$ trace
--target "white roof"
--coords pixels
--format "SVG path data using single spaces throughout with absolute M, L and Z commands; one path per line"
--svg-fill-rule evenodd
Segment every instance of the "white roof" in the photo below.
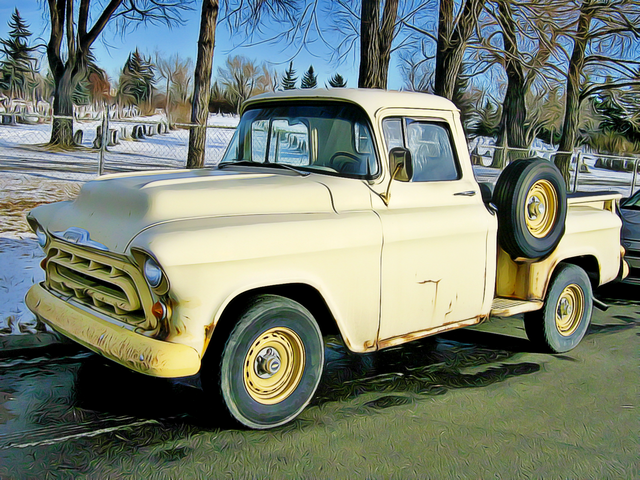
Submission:
M 261 94 L 247 100 L 243 106 L 243 110 L 255 103 L 264 101 L 301 100 L 307 99 L 347 101 L 359 105 L 372 116 L 381 108 L 387 107 L 408 108 L 420 108 L 452 111 L 457 111 L 457 107 L 450 101 L 442 97 L 418 92 L 410 92 L 392 91 L 377 89 L 316 88 L 312 89 L 300 89 Z

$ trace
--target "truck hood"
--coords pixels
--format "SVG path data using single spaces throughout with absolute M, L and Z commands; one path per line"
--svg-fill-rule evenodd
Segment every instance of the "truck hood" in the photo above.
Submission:
M 177 220 L 219 216 L 301 213 L 329 213 L 335 211 L 329 187 L 318 181 L 318 175 L 300 176 L 292 175 L 287 172 L 280 173 L 203 169 L 199 170 L 185 170 L 110 176 L 85 184 L 75 201 L 40 206 L 33 210 L 32 215 L 49 233 L 60 236 L 71 227 L 86 230 L 91 237 L 83 239 L 90 245 L 101 244 L 111 252 L 123 253 L 133 237 L 146 228 L 161 223 Z

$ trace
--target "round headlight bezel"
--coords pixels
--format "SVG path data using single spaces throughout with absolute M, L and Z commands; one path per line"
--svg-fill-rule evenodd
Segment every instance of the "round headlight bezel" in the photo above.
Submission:
M 164 274 L 161 268 L 155 260 L 151 257 L 147 257 L 144 263 L 143 271 L 145 279 L 151 288 L 157 289 L 162 283 L 164 276 Z

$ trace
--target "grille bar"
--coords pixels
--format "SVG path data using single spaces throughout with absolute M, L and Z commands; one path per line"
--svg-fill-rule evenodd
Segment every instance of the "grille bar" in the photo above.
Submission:
M 81 304 L 140 329 L 145 334 L 151 334 L 159 328 L 158 322 L 151 312 L 152 298 L 147 285 L 138 269 L 127 261 L 77 246 L 55 241 L 51 246 L 48 252 L 46 267 L 47 278 L 46 283 L 48 288 L 65 296 L 69 296 Z
M 133 312 L 141 308 L 139 297 L 135 285 L 132 280 L 121 271 L 98 263 L 94 261 L 86 262 L 76 256 L 69 258 L 64 255 L 59 255 L 50 259 L 49 264 L 49 271 L 51 275 L 51 280 L 74 291 L 79 298 L 88 296 L 104 303 L 109 304 L 122 311 L 117 313 Z

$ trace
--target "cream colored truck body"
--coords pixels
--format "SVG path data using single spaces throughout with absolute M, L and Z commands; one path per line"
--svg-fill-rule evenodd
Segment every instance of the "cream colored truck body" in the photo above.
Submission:
M 106 176 L 85 185 L 76 201 L 38 207 L 29 215 L 32 226 L 40 225 L 46 233 L 46 281 L 30 289 L 26 300 L 30 309 L 53 328 L 93 350 L 139 372 L 157 376 L 175 377 L 196 374 L 215 328 L 230 304 L 255 292 L 272 292 L 298 300 L 315 314 L 326 313 L 353 352 L 369 352 L 454 328 L 480 323 L 492 314 L 509 315 L 540 308 L 553 270 L 562 261 L 576 262 L 588 270 L 597 286 L 615 279 L 622 263 L 619 239 L 620 223 L 614 209 L 618 194 L 569 200 L 565 234 L 554 252 L 539 261 L 512 259 L 497 246 L 497 217 L 483 202 L 473 172 L 457 109 L 445 99 L 422 94 L 335 89 L 273 94 L 252 99 L 243 108 L 248 109 L 285 102 L 329 102 L 361 108 L 370 123 L 378 172 L 368 180 L 315 173 L 302 176 L 289 171 L 255 168 L 184 170 Z M 449 127 L 460 171 L 456 180 L 417 183 L 392 181 L 382 124 L 386 118 L 429 119 Z M 149 288 L 141 270 L 145 256 L 155 258 L 169 281 L 158 289 Z M 152 312 L 157 301 L 162 299 L 167 311 L 162 314 Z M 312 152 L 322 140 L 311 135 L 309 148 Z M 388 205 L 382 198 L 389 189 Z M 78 234 L 86 230 L 91 239 Z

